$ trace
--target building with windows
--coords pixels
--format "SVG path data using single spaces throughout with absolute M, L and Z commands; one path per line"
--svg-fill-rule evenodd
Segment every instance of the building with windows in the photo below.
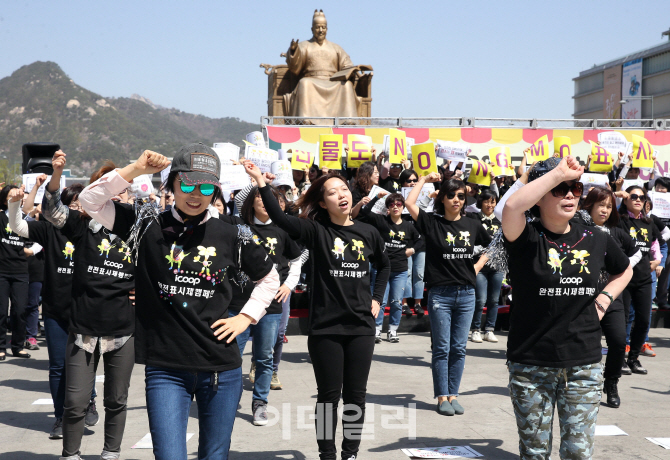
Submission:
M 651 119 L 670 118 L 670 41 L 608 62 L 583 71 L 574 79 L 574 119 Z M 622 125 L 639 126 L 630 122 L 622 122 Z M 670 36 L 670 30 L 662 34 Z

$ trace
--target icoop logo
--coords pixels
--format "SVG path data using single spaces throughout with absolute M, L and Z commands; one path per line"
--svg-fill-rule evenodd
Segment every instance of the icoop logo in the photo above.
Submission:
M 567 277 L 565 278 L 560 278 L 560 284 L 579 284 L 582 282 L 582 278 L 580 277 Z
M 200 283 L 202 279 L 198 278 L 184 276 L 178 275 L 174 278 L 176 282 L 181 282 L 189 284 L 196 285 Z
M 103 263 L 104 265 L 119 269 L 121 269 L 123 268 L 123 264 L 117 262 L 113 262 L 108 260 L 105 260 Z
M 351 268 L 355 269 L 359 267 L 359 264 L 357 263 L 342 263 L 342 268 Z

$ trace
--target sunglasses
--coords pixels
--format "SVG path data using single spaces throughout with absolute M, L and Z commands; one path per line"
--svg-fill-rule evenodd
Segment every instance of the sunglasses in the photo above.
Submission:
M 418 179 L 409 179 L 404 182 L 408 183 L 417 183 L 418 181 Z
M 212 184 L 199 184 L 200 192 L 203 196 L 211 196 L 214 192 L 216 187 Z M 183 182 L 180 182 L 180 188 L 182 192 L 188 194 L 193 192 L 197 188 L 193 185 L 187 185 Z
M 629 197 L 631 201 L 637 201 L 639 200 L 645 203 L 646 199 L 644 195 L 633 194 L 629 194 Z
M 460 201 L 464 201 L 465 199 L 465 195 L 464 193 L 460 193 L 456 194 L 455 192 L 448 192 L 447 191 L 446 196 L 448 199 L 452 199 L 455 197 L 457 197 Z
M 576 182 L 571 185 L 565 182 L 561 182 L 560 184 L 555 187 L 550 191 L 554 197 L 564 198 L 570 191 L 576 197 L 580 197 L 583 192 L 583 184 L 580 182 Z
M 393 208 L 398 207 L 396 208 L 401 208 L 405 205 L 401 202 L 397 201 L 392 203 L 387 207 L 389 208 Z
M 402 165 L 400 164 L 393 164 L 392 163 L 391 168 L 402 168 Z

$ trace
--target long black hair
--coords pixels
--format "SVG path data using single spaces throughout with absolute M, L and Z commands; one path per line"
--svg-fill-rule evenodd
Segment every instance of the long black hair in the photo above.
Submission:
M 444 205 L 443 201 L 445 196 L 450 192 L 455 193 L 462 189 L 464 194 L 467 191 L 465 183 L 461 180 L 457 179 L 449 179 L 443 181 L 440 186 L 440 189 L 434 203 L 434 209 L 435 213 L 444 215 L 445 213 Z M 465 202 L 464 200 L 460 212 L 461 215 L 465 215 Z
M 299 217 L 314 220 L 323 224 L 331 221 L 327 209 L 321 207 L 320 203 L 324 201 L 325 183 L 332 178 L 339 178 L 349 189 L 349 185 L 346 179 L 336 171 L 330 170 L 328 173 L 323 175 L 313 182 L 311 186 L 302 194 L 296 203 L 297 207 L 301 210 Z
M 0 210 L 5 211 L 8 209 L 8 202 L 7 204 L 8 196 L 9 192 L 13 189 L 19 188 L 15 185 L 11 184 L 10 185 L 6 185 L 0 192 Z
M 254 207 L 254 202 L 259 193 L 259 190 L 257 186 L 254 186 L 250 191 L 247 197 L 244 202 L 241 210 L 240 211 L 240 216 L 244 221 L 248 225 L 253 225 L 254 223 L 255 212 Z M 287 201 L 281 192 L 275 187 L 271 185 L 267 185 L 272 192 L 276 200 L 281 203 L 283 201 L 287 207 L 288 204 Z

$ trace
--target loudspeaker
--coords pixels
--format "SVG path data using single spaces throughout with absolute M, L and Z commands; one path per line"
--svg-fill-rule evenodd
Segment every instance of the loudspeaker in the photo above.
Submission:
M 58 144 L 47 142 L 36 142 L 32 143 L 23 144 L 22 149 L 22 174 L 37 173 L 43 173 L 49 175 L 53 174 L 52 161 L 54 153 L 60 149 L 60 145 Z

